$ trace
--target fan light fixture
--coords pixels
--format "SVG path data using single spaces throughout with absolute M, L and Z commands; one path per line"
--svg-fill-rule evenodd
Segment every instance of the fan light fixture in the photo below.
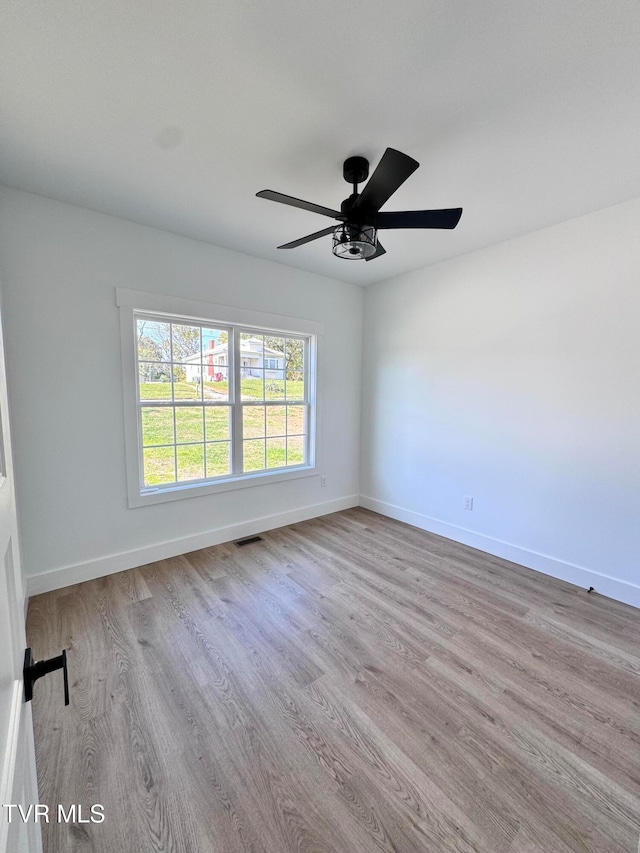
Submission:
M 377 233 L 374 226 L 360 226 L 342 222 L 333 232 L 333 242 L 332 251 L 336 257 L 344 259 L 366 259 L 371 257 L 376 253 L 377 245 Z

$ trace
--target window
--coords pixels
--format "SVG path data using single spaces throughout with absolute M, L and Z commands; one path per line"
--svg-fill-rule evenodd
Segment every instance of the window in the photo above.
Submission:
M 315 336 L 294 330 L 266 328 L 133 309 L 126 311 L 123 320 L 123 351 L 132 349 L 135 372 L 136 457 L 135 485 L 131 483 L 133 466 L 128 447 L 128 466 L 130 470 L 130 505 L 137 505 L 196 494 L 314 473 L 315 460 Z M 127 322 L 133 326 L 133 347 L 125 346 Z

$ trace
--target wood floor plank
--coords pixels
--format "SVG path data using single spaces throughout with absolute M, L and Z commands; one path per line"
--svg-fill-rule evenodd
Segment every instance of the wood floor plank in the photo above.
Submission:
M 29 605 L 28 638 L 38 659 L 68 650 L 72 706 L 63 707 L 61 679 L 51 676 L 37 683 L 33 705 L 40 801 L 105 805 L 104 824 L 44 824 L 45 853 L 139 853 L 372 853 L 636 853 L 640 828 L 640 611 L 357 507 L 262 534 L 264 541 L 239 549 L 230 542 L 32 598 Z

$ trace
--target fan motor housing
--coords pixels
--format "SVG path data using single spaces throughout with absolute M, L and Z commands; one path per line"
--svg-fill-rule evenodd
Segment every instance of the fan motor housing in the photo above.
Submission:
M 342 201 L 341 206 L 341 212 L 346 215 L 350 214 L 352 209 L 355 202 L 359 196 L 355 193 L 354 193 Z

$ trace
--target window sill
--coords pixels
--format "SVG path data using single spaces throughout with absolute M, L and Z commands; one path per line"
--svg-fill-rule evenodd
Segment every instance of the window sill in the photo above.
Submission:
M 128 504 L 130 508 L 140 507 L 187 498 L 197 497 L 244 488 L 276 483 L 316 475 L 316 466 L 305 466 L 296 469 L 274 472 L 262 472 L 247 474 L 231 479 L 205 483 L 177 485 L 172 487 L 155 490 L 146 490 L 141 493 L 129 494 Z

